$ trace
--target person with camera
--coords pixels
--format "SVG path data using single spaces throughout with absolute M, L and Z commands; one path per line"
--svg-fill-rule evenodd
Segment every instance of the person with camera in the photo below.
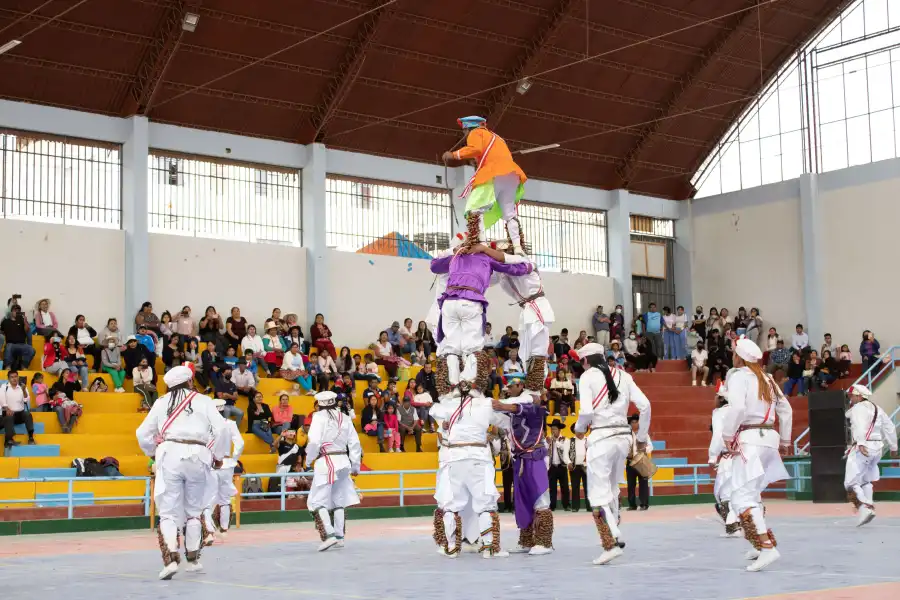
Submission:
M 30 328 L 18 304 L 11 304 L 8 316 L 0 322 L 0 338 L 5 338 L 4 362 L 6 367 L 12 370 L 28 368 L 35 354 L 35 350 L 32 346 Z

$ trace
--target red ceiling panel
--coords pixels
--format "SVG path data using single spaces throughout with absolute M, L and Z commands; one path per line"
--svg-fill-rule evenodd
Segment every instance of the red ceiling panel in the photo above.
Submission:
M 690 196 L 689 176 L 762 84 L 769 78 L 843 0 L 794 0 L 739 14 L 725 15 L 749 6 L 745 0 L 575 0 L 457 0 L 451 3 L 402 1 L 361 17 L 378 4 L 370 0 L 184 0 L 183 5 L 201 15 L 196 32 L 182 34 L 166 67 L 153 74 L 148 84 L 159 86 L 153 102 L 139 110 L 160 122 L 308 143 L 313 114 L 327 116 L 317 138 L 334 147 L 431 162 L 461 138 L 455 119 L 465 114 L 500 115 L 495 129 L 514 146 L 562 143 L 560 149 L 520 157 L 529 176 L 607 188 L 621 187 L 673 198 Z M 120 115 L 133 86 L 165 43 L 166 15 L 177 15 L 177 0 L 92 0 L 61 16 L 77 0 L 60 0 L 38 10 L 43 0 L 6 0 L 0 7 L 0 42 L 22 38 L 24 43 L 0 57 L 0 97 Z M 525 96 L 507 90 L 520 75 L 533 77 L 533 86 Z M 277 56 L 235 73 L 239 69 L 281 50 Z M 202 90 L 196 87 L 222 76 Z

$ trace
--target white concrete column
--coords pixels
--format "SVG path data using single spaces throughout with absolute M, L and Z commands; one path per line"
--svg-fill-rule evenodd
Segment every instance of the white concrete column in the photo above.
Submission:
M 467 165 L 465 166 L 448 169 L 448 181 L 445 182 L 451 191 L 451 197 L 453 209 L 453 216 L 452 231 L 453 235 L 466 232 L 467 228 L 466 220 L 464 215 L 465 211 L 466 200 L 459 198 L 471 178 L 474 174 L 475 169 Z
M 825 332 L 823 309 L 824 290 L 821 264 L 823 249 L 821 214 L 819 210 L 817 174 L 804 174 L 799 177 L 800 191 L 800 214 L 804 285 L 804 300 L 806 316 L 805 327 L 810 339 L 810 346 L 815 348 L 822 339 Z
M 149 122 L 146 117 L 136 116 L 129 119 L 131 127 L 129 136 L 123 145 L 122 174 L 122 227 L 125 233 L 124 314 L 119 317 L 120 328 L 129 333 L 133 330 L 133 318 L 143 302 L 151 300 L 149 274 L 148 189 Z
M 302 171 L 302 189 L 303 245 L 306 249 L 307 287 L 307 327 L 313 323 L 315 314 L 320 312 L 326 313 L 328 296 L 327 289 L 326 204 L 325 200 L 327 167 L 326 148 L 323 144 L 315 143 L 306 146 L 308 160 Z
M 685 306 L 685 312 L 689 315 L 693 314 L 695 306 L 693 300 L 693 281 L 692 277 L 694 260 L 692 241 L 692 199 L 681 202 L 679 218 L 675 222 L 675 232 L 674 255 L 673 260 L 676 297 L 676 304 Z
M 609 276 L 614 280 L 614 302 L 623 306 L 626 332 L 630 329 L 630 325 L 633 319 L 634 308 L 631 264 L 629 194 L 627 190 L 620 189 L 612 191 L 612 205 L 607 214 L 608 252 Z M 613 311 L 615 306 L 603 307 L 609 312 Z

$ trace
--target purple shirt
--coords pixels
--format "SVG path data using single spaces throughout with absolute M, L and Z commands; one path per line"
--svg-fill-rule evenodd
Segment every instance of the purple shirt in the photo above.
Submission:
M 449 257 L 433 259 L 431 263 L 431 272 L 437 274 L 449 274 L 447 289 L 439 300 L 440 305 L 448 298 L 473 301 L 488 305 L 484 294 L 489 287 L 492 273 L 497 272 L 512 276 L 521 276 L 531 273 L 533 267 L 531 263 L 508 264 L 499 262 L 482 253 L 470 254 L 460 253 Z M 462 287 L 471 289 L 454 289 L 454 287 Z
M 548 412 L 544 407 L 532 404 L 518 404 L 516 413 L 511 413 L 511 417 L 514 454 L 519 455 L 524 450 L 532 448 L 541 438 L 543 433 L 545 420 Z M 540 455 L 541 460 L 544 454 L 536 450 L 535 453 Z

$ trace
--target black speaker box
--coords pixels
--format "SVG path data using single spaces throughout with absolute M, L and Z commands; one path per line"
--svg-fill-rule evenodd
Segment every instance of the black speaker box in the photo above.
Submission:
M 825 391 L 810 394 L 809 401 L 810 453 L 813 502 L 819 503 L 840 503 L 846 501 L 846 493 L 843 486 L 845 465 L 844 456 L 846 440 L 845 397 L 843 391 Z

